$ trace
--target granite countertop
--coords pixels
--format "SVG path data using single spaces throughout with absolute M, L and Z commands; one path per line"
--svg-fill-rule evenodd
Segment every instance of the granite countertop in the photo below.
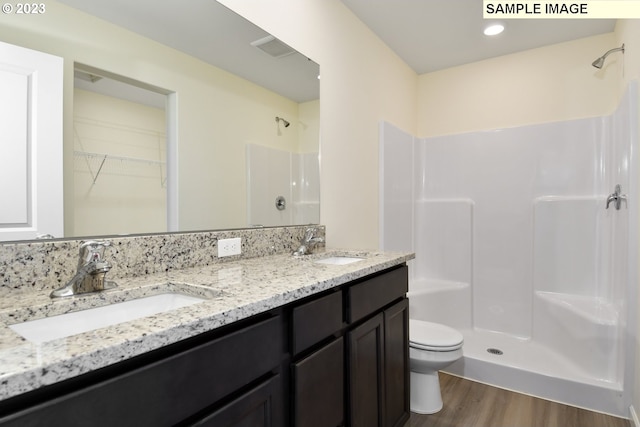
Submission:
M 48 292 L 23 292 L 14 290 L 0 294 L 0 401 L 5 399 L 97 369 L 269 310 L 405 262 L 415 256 L 409 253 L 374 252 L 328 250 L 322 253 L 296 258 L 286 254 L 246 259 L 134 278 L 118 280 L 118 288 L 100 293 L 51 301 Z M 185 292 L 206 297 L 203 302 L 136 320 L 38 344 L 27 341 L 7 326 L 12 324 L 160 293 L 168 291 Z M 328 265 L 315 262 L 319 259 L 338 255 L 365 258 L 361 261 L 344 265 Z

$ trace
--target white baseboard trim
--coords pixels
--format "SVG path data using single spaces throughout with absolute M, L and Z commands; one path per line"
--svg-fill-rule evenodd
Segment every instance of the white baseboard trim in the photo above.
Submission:
M 632 426 L 633 427 L 640 427 L 640 421 L 633 405 L 631 405 L 629 409 L 630 415 L 630 419 Z

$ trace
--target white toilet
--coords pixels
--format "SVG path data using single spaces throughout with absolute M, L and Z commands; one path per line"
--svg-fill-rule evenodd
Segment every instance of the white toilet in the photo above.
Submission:
M 412 319 L 410 319 L 409 326 L 411 385 L 411 411 L 420 414 L 432 414 L 441 410 L 443 405 L 438 374 L 439 370 L 444 368 L 462 357 L 463 335 L 453 328 L 440 324 Z

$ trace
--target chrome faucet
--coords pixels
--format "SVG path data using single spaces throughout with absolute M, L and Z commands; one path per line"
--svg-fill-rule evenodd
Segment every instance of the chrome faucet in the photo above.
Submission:
M 325 241 L 323 237 L 313 235 L 318 231 L 316 227 L 311 227 L 306 229 L 305 234 L 297 250 L 293 252 L 293 256 L 300 256 L 310 254 L 312 249 L 319 244 Z
M 112 244 L 108 241 L 95 241 L 91 240 L 82 242 L 79 250 L 79 257 L 77 271 L 71 280 L 64 286 L 55 290 L 50 294 L 51 298 L 66 297 L 80 294 L 100 291 L 113 288 L 117 286 L 114 282 L 105 280 L 106 273 L 111 269 L 112 265 L 108 262 L 104 260 L 104 252 L 106 247 Z
M 615 191 L 607 197 L 606 204 L 606 209 L 608 209 L 611 202 L 614 202 L 614 207 L 615 205 L 616 210 L 620 210 L 622 202 L 624 202 L 626 207 L 627 199 L 626 195 L 622 195 L 621 192 L 621 187 L 619 184 L 615 186 Z

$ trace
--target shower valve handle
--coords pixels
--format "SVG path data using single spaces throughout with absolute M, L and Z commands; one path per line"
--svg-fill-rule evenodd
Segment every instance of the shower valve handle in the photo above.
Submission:
M 616 210 L 620 210 L 623 201 L 627 207 L 627 196 L 622 194 L 621 193 L 621 187 L 619 184 L 615 186 L 615 192 L 611 194 L 607 197 L 606 204 L 606 209 L 608 209 L 611 202 L 614 202 L 614 207 L 615 205 Z

